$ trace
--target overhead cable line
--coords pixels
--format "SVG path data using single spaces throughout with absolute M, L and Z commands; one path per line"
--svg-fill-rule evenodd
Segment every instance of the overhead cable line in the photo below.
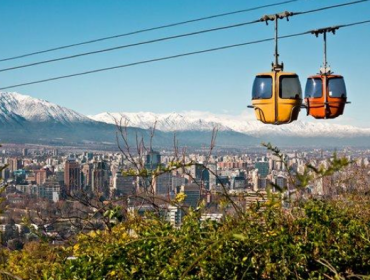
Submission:
M 74 77 L 112 70 L 120 68 L 125 68 L 143 64 L 146 64 L 161 61 L 173 59 L 188 56 L 205 53 L 218 51 L 233 48 L 239 47 L 247 45 L 256 44 L 275 40 L 275 38 L 268 38 L 264 39 L 242 43 L 224 46 L 208 49 L 197 51 L 180 54 L 164 57 L 141 61 L 115 66 L 97 69 L 78 73 L 55 77 L 45 79 L 36 81 L 17 84 L 0 88 L 1 90 L 18 87 L 35 84 L 43 83 L 51 81 Z M 311 30 L 309 31 L 281 36 L 277 37 L 280 39 L 284 39 L 310 34 L 316 30 Z M 370 23 L 370 19 L 369 20 L 334 26 L 340 28 L 351 27 L 363 24 Z
M 72 59 L 84 56 L 113 51 L 126 48 L 166 41 L 186 37 L 208 33 L 223 30 L 229 29 L 236 28 L 261 22 L 266 20 L 262 16 L 262 18 L 255 20 L 247 22 L 240 23 L 232 25 L 224 26 L 187 33 L 166 37 L 159 38 L 147 41 L 145 41 L 129 44 L 108 48 L 67 56 L 46 60 L 36 62 L 17 66 L 0 69 L 0 72 L 10 71 L 18 69 L 30 67 L 60 61 Z M 330 6 L 323 7 L 318 9 L 310 10 L 302 12 L 296 12 L 288 13 L 292 16 L 305 14 L 313 12 L 317 12 L 329 9 L 337 8 L 339 7 L 357 4 L 370 1 L 370 0 L 356 0 L 358 1 L 349 2 L 341 4 Z
M 349 2 L 325 7 L 309 10 L 297 13 L 294 14 L 305 14 L 317 12 L 327 10 L 329 9 L 342 7 L 365 2 L 367 2 L 370 0 L 357 0 L 359 1 Z
M 129 67 L 137 65 L 150 63 L 155 62 L 172 59 L 181 57 L 204 53 L 217 51 L 225 49 L 233 48 L 242 46 L 247 45 L 260 43 L 273 40 L 275 39 L 273 38 L 264 39 L 250 42 L 224 46 L 215 48 L 192 52 L 186 53 L 170 56 L 153 59 L 136 62 L 127 64 L 110 67 L 97 69 L 89 71 L 72 74 L 63 76 L 55 77 L 37 81 L 24 83 L 0 88 L 0 90 L 29 85 L 40 83 L 67 78 L 84 75 L 100 72 L 121 68 Z M 299 34 L 302 35 L 304 34 Z
M 258 20 L 255 20 L 232 25 L 225 26 L 209 29 L 188 33 L 166 37 L 135 43 L 124 45 L 93 51 L 62 57 L 32 63 L 23 65 L 0 69 L 0 72 L 10 71 L 12 70 L 29 67 L 44 64 L 50 63 L 58 61 L 71 59 L 83 56 L 93 55 L 99 53 L 108 52 L 120 49 L 128 48 L 136 46 L 154 43 L 164 41 L 185 37 L 197 35 L 212 32 L 244 26 L 260 22 L 259 18 Z
M 23 58 L 40 54 L 70 48 L 94 43 L 113 39 L 123 37 L 125 37 L 137 34 L 153 31 L 192 23 L 231 15 L 253 11 L 265 8 L 282 5 L 294 2 L 301 1 L 299 0 L 287 0 L 289 1 L 284 1 L 255 7 L 246 9 L 238 10 L 230 12 L 218 14 L 213 15 L 194 19 L 184 21 L 170 24 L 138 30 L 126 33 L 109 36 L 90 40 L 72 44 L 57 47 L 43 50 L 29 53 L 21 55 L 0 59 L 0 63 L 1 62 Z

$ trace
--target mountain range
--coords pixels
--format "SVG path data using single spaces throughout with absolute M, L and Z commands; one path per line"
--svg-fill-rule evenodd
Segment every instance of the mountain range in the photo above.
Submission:
M 156 132 L 154 140 L 154 145 L 165 147 L 172 145 L 174 132 L 181 145 L 198 147 L 209 145 L 213 128 L 218 128 L 217 142 L 218 146 L 230 148 L 237 147 L 247 147 L 270 141 L 277 145 L 288 146 L 315 146 L 319 145 L 328 146 L 368 146 L 370 138 L 370 128 L 360 128 L 352 126 L 327 123 L 297 121 L 291 124 L 278 126 L 266 125 L 251 119 L 247 114 L 236 115 L 189 111 L 190 112 L 158 114 L 149 112 L 129 113 L 103 113 L 91 116 L 86 116 L 70 109 L 42 100 L 14 92 L 0 92 L 0 142 L 49 144 L 60 145 L 95 145 L 105 147 L 117 147 L 116 138 L 117 127 L 116 122 L 126 124 L 130 142 L 134 143 L 137 134 L 144 137 L 145 141 L 149 139 L 151 127 L 156 123 Z
M 87 116 L 96 121 L 114 124 L 118 121 L 127 121 L 130 126 L 144 128 L 151 128 L 156 121 L 156 128 L 162 131 L 170 132 L 181 131 L 208 131 L 216 127 L 221 131 L 233 131 L 256 137 L 262 137 L 268 135 L 299 137 L 318 137 L 324 135 L 329 135 L 333 137 L 348 138 L 359 136 L 370 136 L 370 128 L 360 128 L 352 126 L 335 124 L 325 122 L 309 122 L 297 121 L 290 124 L 277 126 L 271 125 L 267 125 L 255 120 L 249 120 L 246 112 L 241 115 L 215 114 L 204 112 L 188 111 L 190 112 L 178 113 L 156 114 L 148 112 L 130 113 L 125 112 L 119 113 L 104 113 Z

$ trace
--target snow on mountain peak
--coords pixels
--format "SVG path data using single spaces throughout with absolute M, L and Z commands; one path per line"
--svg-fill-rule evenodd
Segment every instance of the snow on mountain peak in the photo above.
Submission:
M 1 119 L 6 120 L 14 119 L 14 116 L 23 118 L 28 121 L 37 122 L 58 122 L 62 123 L 79 122 L 90 122 L 91 120 L 83 115 L 78 113 L 74 111 L 49 102 L 45 100 L 37 99 L 27 95 L 23 95 L 16 92 L 0 92 L 0 115 Z
M 158 114 L 150 112 L 146 112 L 130 113 L 126 112 L 120 113 L 103 113 L 96 115 L 87 117 L 74 111 L 47 101 L 20 94 L 15 92 L 0 92 L 0 123 L 6 123 L 19 122 L 23 121 L 61 123 L 61 124 L 78 123 L 82 122 L 89 123 L 96 121 L 113 124 L 120 123 L 133 127 L 137 127 L 147 129 L 151 127 L 156 123 L 156 129 L 167 132 L 182 131 L 210 131 L 216 127 L 221 131 L 233 131 L 257 137 L 268 135 L 302 137 L 330 136 L 333 137 L 349 138 L 359 136 L 370 136 L 370 128 L 362 128 L 346 125 L 336 124 L 331 121 L 314 120 L 310 121 L 296 121 L 290 124 L 278 126 L 270 125 L 265 125 L 255 120 L 252 111 L 244 112 L 238 115 L 224 114 L 216 114 L 208 112 L 192 111 L 177 113 L 175 112 Z
M 128 112 L 120 113 L 109 113 L 105 112 L 94 116 L 87 116 L 94 120 L 107 123 L 115 124 L 119 123 L 134 127 L 138 127 L 148 129 L 156 125 L 156 129 L 167 132 L 195 130 L 200 131 L 208 131 L 216 127 L 220 130 L 230 130 L 230 128 L 215 120 L 207 120 L 195 115 L 175 113 L 171 113 L 157 114 L 149 112 L 127 113 Z
M 119 113 L 105 113 L 89 116 L 92 120 L 108 123 L 118 123 L 122 120 L 122 124 L 126 121 L 128 126 L 147 128 L 152 127 L 156 121 L 156 129 L 169 132 L 174 131 L 186 131 L 190 130 L 197 131 L 208 131 L 216 127 L 220 130 L 230 130 L 253 136 L 274 135 L 305 137 L 325 136 L 340 137 L 349 137 L 370 135 L 370 128 L 359 128 L 354 126 L 334 124 L 327 121 L 298 121 L 281 126 L 267 125 L 252 119 L 251 116 L 244 112 L 240 115 L 220 114 L 215 114 L 207 112 L 191 111 L 179 113 L 168 113 L 158 114 L 147 112 L 129 113 L 125 112 Z

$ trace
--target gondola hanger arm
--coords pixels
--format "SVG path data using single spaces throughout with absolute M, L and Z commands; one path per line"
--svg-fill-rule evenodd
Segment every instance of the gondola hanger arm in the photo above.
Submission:
M 334 36 L 336 32 L 340 27 L 344 27 L 341 25 L 336 26 L 328 27 L 312 30 L 309 32 L 317 37 L 321 34 L 323 35 L 324 49 L 324 57 L 323 66 L 320 70 L 320 74 L 328 75 L 333 73 L 328 65 L 327 60 L 327 33 L 332 33 Z
M 294 15 L 294 13 L 292 12 L 287 11 L 280 13 L 276 14 L 266 15 L 260 18 L 260 22 L 265 22 L 267 26 L 269 21 L 274 21 L 275 25 L 275 50 L 274 54 L 275 60 L 272 64 L 272 71 L 276 72 L 281 71 L 283 71 L 284 67 L 284 63 L 279 63 L 278 40 L 278 20 L 286 18 L 288 22 L 289 21 L 289 17 Z
M 275 21 L 276 19 L 280 19 L 287 18 L 287 21 L 289 21 L 289 17 L 294 15 L 294 13 L 293 12 L 285 11 L 277 14 L 264 15 L 263 17 L 260 18 L 261 23 L 262 22 L 266 22 L 266 25 L 268 25 L 268 22 L 271 21 Z
M 331 33 L 335 35 L 337 29 L 338 30 L 341 26 L 337 25 L 339 26 L 335 26 L 323 28 L 312 30 L 311 29 L 310 33 L 315 35 L 317 38 L 319 34 L 327 33 Z

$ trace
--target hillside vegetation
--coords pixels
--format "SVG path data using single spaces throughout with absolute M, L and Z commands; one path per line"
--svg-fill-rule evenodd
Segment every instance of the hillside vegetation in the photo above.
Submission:
M 63 247 L 54 246 L 41 242 L 28 243 L 21 251 L 2 251 L 2 269 L 23 279 L 327 279 L 344 279 L 348 277 L 364 278 L 370 271 L 370 201 L 367 196 L 348 195 L 340 199 L 320 200 L 313 199 L 299 202 L 289 210 L 283 208 L 279 200 L 272 197 L 264 204 L 257 204 L 237 217 L 228 217 L 220 223 L 212 221 L 199 222 L 200 211 L 192 212 L 185 218 L 182 228 L 176 229 L 166 222 L 152 216 L 142 217 L 134 216 L 110 229 L 82 234 L 69 246 Z

